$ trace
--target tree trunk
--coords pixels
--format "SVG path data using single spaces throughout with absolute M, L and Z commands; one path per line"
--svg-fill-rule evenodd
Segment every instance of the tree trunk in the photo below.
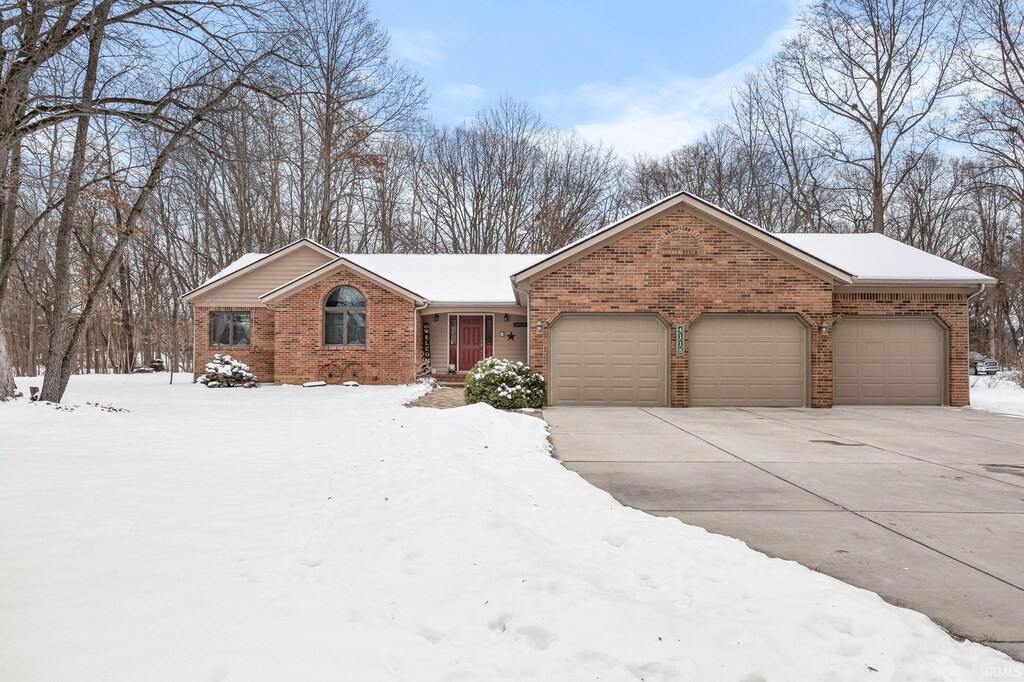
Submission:
M 872 179 L 872 220 L 873 232 L 883 234 L 885 229 L 884 218 L 884 170 L 882 166 L 882 156 L 881 139 L 879 138 L 874 141 L 874 171 Z
M 0 320 L 0 401 L 8 399 L 13 397 L 16 388 L 14 379 L 13 364 L 8 349 L 5 331 L 1 318 Z
M 9 280 L 8 276 L 14 260 L 14 229 L 18 188 L 20 184 L 20 156 L 21 146 L 19 141 L 14 144 L 10 154 L 10 161 L 5 170 L 7 185 L 2 214 L 3 224 L 0 228 L 0 277 L 0 307 L 2 307 L 4 296 Z M 8 348 L 2 320 L 0 318 L 0 400 L 12 399 L 15 390 L 13 361 Z
M 75 351 L 71 342 L 71 246 L 72 228 L 83 178 L 88 131 L 91 119 L 90 115 L 82 114 L 77 120 L 75 140 L 69 169 L 65 195 L 55 240 L 54 275 L 54 323 L 52 328 L 50 348 L 40 399 L 45 401 L 60 402 L 70 379 Z M 89 53 L 82 88 L 83 111 L 91 107 L 97 80 L 98 65 L 106 16 L 112 0 L 107 0 L 97 10 L 96 23 L 90 35 Z
M 122 362 L 117 363 L 122 366 L 121 372 L 129 373 L 134 369 L 136 358 L 133 322 L 131 311 L 131 295 L 130 280 L 124 257 L 119 266 L 119 282 L 121 305 L 121 326 L 125 341 L 125 347 Z

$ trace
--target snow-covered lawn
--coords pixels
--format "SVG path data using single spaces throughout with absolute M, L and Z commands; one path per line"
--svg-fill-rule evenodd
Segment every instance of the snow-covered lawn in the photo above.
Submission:
M 990 376 L 970 376 L 970 399 L 972 408 L 1012 415 L 1024 416 L 1024 391 L 1008 371 Z
M 209 389 L 185 383 L 168 387 L 160 374 L 123 377 L 74 377 L 68 395 L 73 412 L 24 401 L 0 404 L 0 680 L 773 680 L 1000 679 L 1021 667 L 990 648 L 955 641 L 921 614 L 887 605 L 878 597 L 792 563 L 767 558 L 733 539 L 622 507 L 549 457 L 544 421 L 479 405 L 443 411 L 401 406 L 423 387 Z

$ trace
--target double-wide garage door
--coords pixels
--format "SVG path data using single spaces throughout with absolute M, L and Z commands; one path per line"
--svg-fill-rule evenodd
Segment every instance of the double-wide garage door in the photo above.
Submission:
M 944 403 L 946 330 L 937 319 L 927 316 L 901 316 L 897 317 L 846 317 L 835 326 L 833 344 L 834 370 L 834 403 L 838 405 L 868 404 L 935 405 Z

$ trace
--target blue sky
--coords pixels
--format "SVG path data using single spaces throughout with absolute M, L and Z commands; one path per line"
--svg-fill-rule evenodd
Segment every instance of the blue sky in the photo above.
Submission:
M 392 36 L 394 53 L 423 76 L 431 96 L 430 112 L 439 122 L 455 123 L 470 117 L 483 105 L 504 93 L 531 104 L 550 122 L 614 146 L 620 154 L 661 153 L 692 140 L 725 114 L 729 92 L 746 71 L 771 54 L 791 30 L 800 0 L 686 0 L 678 2 L 624 1 L 565 2 L 557 0 L 498 1 L 369 0 L 371 12 Z

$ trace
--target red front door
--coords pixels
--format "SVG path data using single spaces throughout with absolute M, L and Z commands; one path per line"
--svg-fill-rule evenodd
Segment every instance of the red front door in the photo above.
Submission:
M 468 316 L 460 315 L 458 319 L 459 352 L 458 359 L 458 371 L 467 371 L 484 357 L 483 341 L 484 325 L 483 316 Z

